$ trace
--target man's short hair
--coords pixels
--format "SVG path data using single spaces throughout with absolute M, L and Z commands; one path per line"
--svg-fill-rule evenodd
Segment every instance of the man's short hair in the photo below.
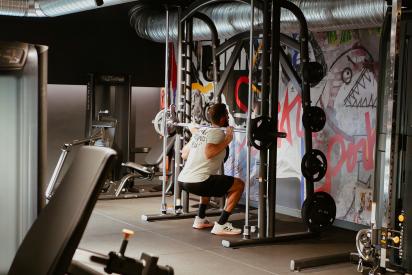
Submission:
M 227 109 L 225 104 L 221 103 L 216 103 L 210 107 L 208 111 L 208 116 L 212 123 L 217 124 L 219 123 L 221 118 L 227 115 Z

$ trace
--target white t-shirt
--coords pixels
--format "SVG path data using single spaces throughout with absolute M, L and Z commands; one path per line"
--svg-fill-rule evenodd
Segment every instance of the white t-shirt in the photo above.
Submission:
M 200 182 L 204 181 L 208 179 L 210 175 L 216 175 L 221 167 L 225 156 L 225 149 L 217 155 L 210 159 L 207 159 L 205 155 L 205 148 L 207 143 L 217 144 L 223 141 L 225 137 L 224 132 L 220 129 L 216 128 L 212 128 L 204 129 L 206 128 L 201 128 L 193 135 L 188 145 L 190 146 L 190 151 L 186 162 L 184 167 L 179 175 L 178 180 L 181 182 L 191 183 L 192 182 Z

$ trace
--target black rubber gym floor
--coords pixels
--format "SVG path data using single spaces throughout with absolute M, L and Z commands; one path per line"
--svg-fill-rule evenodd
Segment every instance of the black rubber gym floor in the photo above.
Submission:
M 309 240 L 250 247 L 243 247 L 235 249 L 222 247 L 221 240 L 229 238 L 211 235 L 210 229 L 202 230 L 191 229 L 193 219 L 173 220 L 152 222 L 148 223 L 141 220 L 141 214 L 155 214 L 160 212 L 160 197 L 104 201 L 98 202 L 92 215 L 76 254 L 74 258 L 102 272 L 102 267 L 89 261 L 90 253 L 84 250 L 90 250 L 105 254 L 113 250 L 118 251 L 122 240 L 121 232 L 124 227 L 135 231 L 134 237 L 130 240 L 126 255 L 132 257 L 140 258 L 140 254 L 144 252 L 159 256 L 159 264 L 172 266 L 177 274 L 199 274 L 292 274 L 289 268 L 291 259 L 295 259 L 327 255 L 344 252 L 355 251 L 354 241 L 356 232 L 333 228 L 318 238 Z M 355 265 L 347 263 L 303 270 L 299 273 L 305 274 L 357 274 Z M 281 233 L 302 231 L 303 226 L 298 220 L 282 215 L 277 215 L 277 232 Z M 244 213 L 239 213 L 231 216 L 231 220 L 235 226 L 243 227 Z M 211 217 L 210 221 L 215 221 L 218 217 Z M 230 238 L 238 241 L 240 236 Z M 193 206 L 197 202 L 191 201 Z

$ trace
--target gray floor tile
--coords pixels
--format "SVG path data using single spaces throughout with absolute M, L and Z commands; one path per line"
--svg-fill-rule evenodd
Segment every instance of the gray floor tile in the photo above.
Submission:
M 121 242 L 121 229 L 127 228 L 135 231 L 135 235 L 130 241 L 126 254 L 138 258 L 142 252 L 160 256 L 159 263 L 172 266 L 177 274 L 293 274 L 289 269 L 290 260 L 308 257 L 318 256 L 354 250 L 353 232 L 337 229 L 333 229 L 316 239 L 271 245 L 244 247 L 237 249 L 225 248 L 221 246 L 221 240 L 226 239 L 238 240 L 240 237 L 225 238 L 211 234 L 209 230 L 196 230 L 191 227 L 193 219 L 176 220 L 152 222 L 145 222 L 140 219 L 142 214 L 159 212 L 160 198 L 135 199 L 108 201 L 99 201 L 93 213 L 80 244 L 81 248 L 102 253 L 119 250 Z M 300 273 L 305 274 L 334 275 L 345 274 L 357 274 L 355 265 L 347 264 L 340 264 L 305 270 Z M 277 215 L 277 233 L 283 233 L 289 231 L 301 231 L 303 227 L 301 223 L 292 218 Z M 89 262 L 87 252 L 78 250 L 75 258 L 95 268 L 102 268 Z M 235 214 L 230 218 L 236 226 L 243 226 L 243 214 Z M 212 222 L 218 219 L 211 217 Z M 197 201 L 190 201 L 192 205 Z

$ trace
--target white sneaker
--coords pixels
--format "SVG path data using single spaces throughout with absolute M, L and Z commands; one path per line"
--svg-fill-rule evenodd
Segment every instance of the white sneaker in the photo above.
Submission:
M 209 228 L 213 226 L 213 224 L 209 222 L 206 218 L 203 218 L 203 219 L 198 216 L 196 216 L 193 224 L 193 228 L 198 229 L 200 229 Z
M 231 223 L 227 222 L 223 225 L 221 225 L 216 222 L 215 223 L 211 231 L 212 234 L 219 235 L 236 235 L 241 234 L 242 230 L 238 228 L 233 227 L 233 226 Z

